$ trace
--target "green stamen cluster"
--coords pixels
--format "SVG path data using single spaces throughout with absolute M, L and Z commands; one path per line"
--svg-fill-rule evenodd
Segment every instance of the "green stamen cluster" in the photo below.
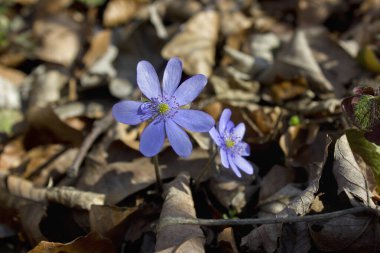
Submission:
M 225 141 L 225 144 L 227 148 L 232 148 L 235 144 L 235 142 L 229 139 Z
M 169 105 L 165 103 L 160 103 L 157 108 L 158 112 L 161 114 L 166 114 L 170 109 Z

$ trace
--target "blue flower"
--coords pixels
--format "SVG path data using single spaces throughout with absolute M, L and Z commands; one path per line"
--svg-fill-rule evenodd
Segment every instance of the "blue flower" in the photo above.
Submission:
M 240 169 L 247 174 L 253 174 L 253 167 L 243 156 L 250 156 L 250 149 L 248 144 L 242 141 L 243 137 L 245 133 L 245 127 L 244 123 L 240 123 L 235 127 L 233 122 L 230 120 L 231 114 L 231 109 L 224 109 L 220 118 L 218 127 L 219 131 L 214 127 L 209 131 L 212 138 L 216 144 L 219 148 L 222 165 L 226 168 L 231 168 L 238 177 L 241 177 Z
M 190 155 L 192 151 L 192 143 L 183 128 L 193 132 L 207 132 L 212 128 L 215 123 L 212 117 L 206 113 L 201 111 L 181 108 L 181 107 L 190 103 L 196 98 L 207 83 L 207 79 L 204 75 L 198 74 L 188 79 L 179 85 L 182 73 L 182 62 L 177 58 L 172 58 L 169 61 L 164 72 L 162 91 L 156 71 L 150 63 L 146 61 L 140 61 L 137 66 L 137 83 L 141 91 L 149 101 L 145 102 L 131 101 L 121 101 L 113 106 L 112 111 L 114 118 L 119 122 L 131 125 L 135 125 L 148 120 L 152 121 L 144 130 L 141 136 L 140 143 L 140 150 L 145 156 L 150 157 L 154 156 L 159 153 L 164 143 L 166 134 L 168 139 L 174 150 L 179 156 L 186 157 Z

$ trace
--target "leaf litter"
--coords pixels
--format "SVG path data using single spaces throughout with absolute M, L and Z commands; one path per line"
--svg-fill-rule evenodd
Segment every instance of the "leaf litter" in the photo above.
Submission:
M 76 252 L 379 252 L 379 221 L 373 214 L 378 207 L 380 198 L 379 72 L 380 64 L 379 22 L 380 4 L 373 0 L 355 1 L 331 0 L 321 1 L 223 0 L 219 1 L 197 0 L 61 0 L 52 2 L 43 0 L 6 0 L 0 7 L 0 208 L 0 252 Z M 206 74 L 209 83 L 192 104 L 191 108 L 205 111 L 217 121 L 225 108 L 231 108 L 233 122 L 245 122 L 245 139 L 252 150 L 247 158 L 254 168 L 254 174 L 237 178 L 230 169 L 223 168 L 221 159 L 218 154 L 197 188 L 195 182 L 215 148 L 208 133 L 189 133 L 194 150 L 188 158 L 179 158 L 166 141 L 158 160 L 166 189 L 163 195 L 158 194 L 155 184 L 154 160 L 140 154 L 140 139 L 147 124 L 134 126 L 117 123 L 111 117 L 111 107 L 121 99 L 140 101 L 144 98 L 138 89 L 136 66 L 142 60 L 151 61 L 161 80 L 167 60 L 178 56 L 184 68 L 181 83 L 195 74 Z M 245 226 L 164 225 L 163 221 L 174 218 L 243 220 L 249 218 L 300 218 L 302 221 Z M 328 214 L 355 207 L 364 207 L 371 211 L 332 218 L 303 221 L 303 217 Z

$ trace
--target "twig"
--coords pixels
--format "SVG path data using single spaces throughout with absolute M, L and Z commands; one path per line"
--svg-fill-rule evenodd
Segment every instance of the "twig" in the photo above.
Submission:
M 198 190 L 200 184 L 202 179 L 204 176 L 209 170 L 211 164 L 214 160 L 218 152 L 216 148 L 205 165 L 202 169 L 200 174 L 198 176 L 195 181 L 195 189 Z
M 153 162 L 155 170 L 156 180 L 156 184 L 158 193 L 162 193 L 163 189 L 163 185 L 161 177 L 161 172 L 159 166 L 158 158 L 158 154 L 153 157 Z
M 240 226 L 245 225 L 268 224 L 284 223 L 305 222 L 310 222 L 330 219 L 344 215 L 365 212 L 375 213 L 378 216 L 380 211 L 366 207 L 353 207 L 355 208 L 346 209 L 338 211 L 328 213 L 311 215 L 304 216 L 284 217 L 266 218 L 248 219 L 198 219 L 175 217 L 170 217 L 164 218 L 160 220 L 159 227 L 160 228 L 164 226 L 180 224 L 196 225 L 213 226 Z
M 67 175 L 70 177 L 75 178 L 78 174 L 80 166 L 92 145 L 98 137 L 110 127 L 113 122 L 113 119 L 111 111 L 109 111 L 106 116 L 101 119 L 96 121 L 92 130 L 90 134 L 87 136 L 82 144 L 78 153 L 74 160 L 73 164 L 72 165 L 67 172 Z

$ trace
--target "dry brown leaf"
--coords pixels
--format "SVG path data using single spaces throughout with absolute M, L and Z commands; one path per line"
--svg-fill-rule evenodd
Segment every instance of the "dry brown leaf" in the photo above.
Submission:
M 202 231 L 198 225 L 191 226 L 179 224 L 177 225 L 165 225 L 160 222 L 157 234 L 157 240 L 155 252 L 169 253 L 170 252 L 205 252 L 203 247 L 205 239 Z M 160 220 L 170 217 L 192 218 L 196 218 L 195 209 L 190 187 L 189 188 L 190 180 L 190 175 L 187 173 L 180 173 L 175 180 L 166 186 L 166 191 L 164 192 L 165 200 L 160 217 Z
M 89 216 L 90 224 L 91 231 L 95 231 L 101 235 L 110 239 L 118 246 L 121 242 L 127 229 L 125 222 L 128 216 L 134 212 L 138 208 L 124 208 L 113 206 L 108 206 L 92 205 Z
M 218 244 L 220 249 L 223 249 L 223 252 L 227 253 L 238 253 L 238 251 L 234 235 L 233 231 L 234 230 L 230 227 L 223 229 L 223 231 L 219 233 L 217 240 L 218 240 Z
M 319 130 L 319 126 L 314 124 L 309 124 L 311 125 L 306 125 L 290 126 L 284 134 L 280 137 L 279 144 L 286 157 L 288 164 L 293 165 L 295 164 L 298 165 L 297 157 L 300 153 L 304 153 L 306 147 L 307 147 L 314 142 L 318 134 Z
M 337 0 L 302 0 L 298 2 L 297 16 L 298 18 L 298 25 L 304 28 L 308 27 L 319 26 L 323 24 L 323 23 L 331 13 L 334 10 L 338 8 L 342 8 L 343 6 L 338 6 L 344 4 L 344 2 Z
M 263 201 L 279 190 L 286 185 L 294 181 L 295 177 L 295 173 L 294 169 L 278 165 L 274 165 L 269 172 L 265 175 L 260 183 L 261 186 L 259 196 L 259 203 Z
M 213 10 L 207 10 L 196 14 L 185 24 L 183 30 L 167 43 L 161 52 L 163 57 L 167 59 L 177 56 L 182 60 L 185 72 L 190 75 L 203 74 L 209 77 L 212 72 L 212 68 L 215 62 L 215 45 L 218 39 L 219 21 L 219 16 L 217 12 Z
M 124 24 L 131 20 L 136 14 L 137 11 L 139 7 L 139 5 L 138 1 L 134 0 L 111 0 L 113 1 L 109 1 L 104 12 L 103 18 L 103 22 L 106 27 L 113 27 L 119 25 Z
M 110 240 L 102 237 L 96 233 L 91 233 L 83 237 L 79 237 L 73 241 L 65 244 L 61 243 L 49 242 L 43 241 L 39 243 L 36 247 L 27 253 L 63 253 L 61 252 L 70 253 L 86 253 L 90 252 L 95 253 L 112 253 L 116 252 L 115 249 Z
M 30 181 L 10 175 L 6 179 L 6 186 L 0 187 L 4 190 L 13 195 L 18 197 L 23 198 L 37 202 L 44 202 L 49 201 L 61 204 L 71 208 L 78 208 L 88 210 L 90 211 L 91 205 L 95 204 L 100 205 L 104 204 L 105 195 L 92 192 L 81 191 L 76 189 L 72 187 L 62 187 L 42 188 L 38 188 L 34 187 Z
M 334 165 L 333 172 L 338 184 L 338 194 L 344 192 L 349 199 L 351 204 L 355 206 L 361 205 L 360 201 L 361 202 L 370 207 L 375 207 L 375 205 L 371 198 L 373 193 L 368 189 L 368 183 L 366 177 L 366 172 L 361 169 L 356 161 L 348 142 L 346 135 L 344 135 L 338 139 L 335 145 L 334 161 Z
M 37 38 L 40 39 L 40 44 L 35 53 L 41 59 L 50 62 L 60 64 L 66 67 L 71 66 L 81 49 L 80 29 L 77 23 L 67 16 L 62 13 L 60 14 L 37 20 L 33 26 L 33 30 Z
M 87 68 L 90 68 L 94 62 L 96 62 L 107 50 L 109 46 L 111 38 L 111 31 L 109 30 L 103 30 L 95 34 L 91 41 L 89 50 L 86 53 L 83 57 L 83 62 Z
M 310 234 L 317 248 L 322 251 L 327 252 L 347 252 L 351 253 L 358 252 L 378 252 L 379 248 L 380 234 L 380 228 L 378 220 L 376 217 L 366 216 L 355 216 L 349 214 L 326 221 L 315 222 L 309 224 L 309 228 Z
M 156 182 L 154 171 L 154 167 L 149 158 L 144 157 L 136 158 L 136 153 L 130 152 L 124 155 L 124 162 L 114 162 L 107 165 L 104 155 L 97 153 L 96 159 L 92 158 L 86 160 L 86 166 L 76 186 L 79 189 L 102 193 L 106 194 L 106 203 L 111 204 L 116 204 L 128 196 L 138 191 L 143 189 Z M 187 159 L 178 158 L 172 151 L 163 152 L 158 159 L 161 166 L 162 179 L 174 177 L 180 172 L 185 171 L 190 172 L 194 179 L 200 172 L 200 168 L 207 162 L 208 156 L 207 151 L 199 149 L 195 149 Z
M 307 91 L 308 85 L 306 80 L 302 77 L 297 77 L 290 80 L 280 80 L 276 81 L 271 85 L 269 89 L 269 93 L 271 100 L 275 101 L 275 102 L 280 104 L 288 100 L 293 99 L 302 95 Z
M 202 9 L 202 4 L 199 2 L 195 0 L 184 0 L 180 1 L 174 0 L 170 0 L 168 1 L 167 2 L 166 11 L 166 15 L 174 19 L 185 20 L 186 20 L 193 16 Z
M 70 127 L 61 120 L 50 106 L 42 108 L 33 108 L 27 112 L 27 122 L 29 123 L 29 127 L 24 140 L 25 145 L 30 148 L 41 144 L 54 143 L 64 143 L 69 144 L 75 146 L 79 146 L 83 139 L 83 133 Z M 34 138 L 38 135 L 38 139 Z
M 37 106 L 43 107 L 51 103 L 54 103 L 59 101 L 61 97 L 61 90 L 68 81 L 69 77 L 67 71 L 62 71 L 62 69 L 52 66 L 40 65 L 25 79 L 21 88 L 25 96 L 27 96 L 28 104 L 29 108 Z
M 3 66 L 0 65 L 0 76 L 3 78 L 8 80 L 17 87 L 19 87 L 25 78 L 26 77 L 25 73 L 16 69 L 10 68 Z
M 25 154 L 26 153 L 22 142 L 23 141 L 21 137 L 17 138 L 14 138 L 16 139 L 10 141 L 4 146 L 1 145 L 2 152 L 0 154 L 0 171 L 5 171 L 19 166 L 20 165 Z
M 246 205 L 256 191 L 258 187 L 254 185 L 251 185 L 254 179 L 254 176 L 247 176 L 245 175 L 241 178 L 236 178 L 236 175 L 229 169 L 221 168 L 220 173 L 214 173 L 209 183 L 209 187 L 211 191 L 218 201 L 227 209 L 233 207 L 239 214 Z
M 320 138 L 321 140 L 315 142 L 314 145 L 320 149 L 321 145 L 320 143 L 323 143 L 323 150 L 321 150 L 313 156 L 313 160 L 310 161 L 308 165 L 309 175 L 309 186 L 297 197 L 291 201 L 287 207 L 276 216 L 283 217 L 299 215 L 306 215 L 309 211 L 312 203 L 319 188 L 319 181 L 322 174 L 322 171 L 328 155 L 328 148 L 331 142 L 331 137 L 325 136 Z M 266 252 L 274 252 L 277 248 L 277 243 L 282 231 L 282 224 L 269 224 L 267 225 L 262 225 L 252 231 L 246 236 L 242 238 L 241 244 L 248 246 L 251 251 L 256 251 L 263 246 Z M 301 240 L 308 240 L 307 238 L 304 234 L 297 237 Z M 310 243 L 306 242 L 308 246 L 302 249 L 306 252 L 310 249 Z M 300 230 L 305 232 L 306 230 L 301 227 Z M 300 242 L 294 242 L 295 245 Z
M 272 67 L 263 73 L 263 75 L 259 78 L 265 83 L 272 83 L 277 77 L 286 80 L 297 77 L 305 77 L 312 91 L 316 92 L 319 96 L 330 96 L 334 93 L 334 88 L 324 75 L 313 55 L 310 47 L 307 41 L 305 34 L 302 30 L 297 30 L 294 34 L 291 40 L 277 55 Z

